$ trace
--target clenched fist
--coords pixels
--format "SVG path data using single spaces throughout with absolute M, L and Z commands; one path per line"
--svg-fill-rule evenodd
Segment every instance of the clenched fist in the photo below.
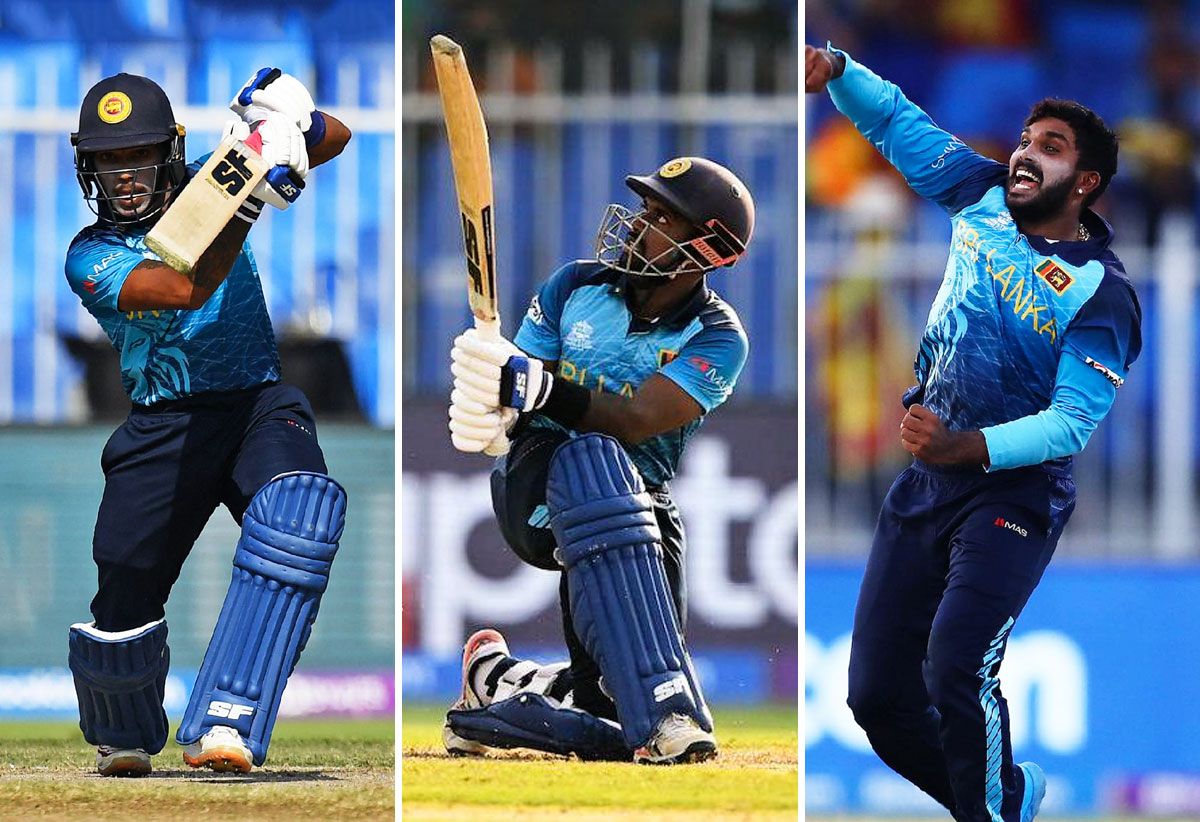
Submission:
M 900 426 L 902 446 L 915 457 L 929 464 L 974 464 L 987 465 L 990 461 L 985 438 L 980 431 L 953 431 L 947 428 L 933 412 L 918 404 L 910 406 Z
M 834 78 L 835 68 L 835 58 L 825 49 L 815 47 L 805 44 L 805 93 L 818 93 L 824 90 L 828 82 Z

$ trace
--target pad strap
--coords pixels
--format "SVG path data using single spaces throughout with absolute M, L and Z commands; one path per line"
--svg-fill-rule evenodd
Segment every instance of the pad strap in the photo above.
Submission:
M 176 739 L 181 745 L 197 741 L 211 726 L 220 725 L 235 728 L 252 751 L 255 765 L 263 764 L 285 683 L 307 642 L 344 525 L 346 494 L 339 484 L 325 475 L 298 471 L 275 478 L 258 491 L 243 517 L 242 536 L 235 551 L 233 578 Z
M 683 642 L 663 563 L 659 528 L 643 481 L 618 442 L 609 436 L 589 434 L 562 443 L 553 457 L 547 482 L 547 503 L 552 513 L 551 525 L 565 564 L 573 627 L 598 667 L 615 704 L 628 748 L 644 746 L 659 723 L 672 712 L 690 716 L 707 731 L 713 727 Z
M 122 749 L 141 748 L 151 755 L 161 751 L 167 739 L 167 719 L 163 706 L 169 661 L 166 622 L 158 620 L 135 629 L 121 632 L 100 631 L 91 624 L 80 623 L 72 625 L 69 632 L 69 666 L 72 672 L 80 711 L 80 727 L 87 743 Z

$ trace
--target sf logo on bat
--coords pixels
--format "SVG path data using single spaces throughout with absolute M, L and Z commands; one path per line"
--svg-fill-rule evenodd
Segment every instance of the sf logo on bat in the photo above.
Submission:
M 481 251 L 479 233 L 475 223 L 466 212 L 461 212 L 463 236 L 469 275 L 474 293 L 486 298 L 494 293 L 494 256 L 490 205 L 482 208 L 480 221 L 482 230 L 483 249 Z
M 208 181 L 215 188 L 230 197 L 236 196 L 242 190 L 253 175 L 243 156 L 231 147 L 220 162 L 211 169 Z

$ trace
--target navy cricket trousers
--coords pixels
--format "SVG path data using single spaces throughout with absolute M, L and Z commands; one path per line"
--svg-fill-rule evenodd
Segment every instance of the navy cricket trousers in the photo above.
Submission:
M 979 468 L 928 466 L 917 461 L 897 478 L 883 502 L 855 613 L 849 674 L 849 705 L 878 755 L 889 766 L 948 808 L 958 822 L 1018 822 L 1023 782 L 1012 760 L 1007 705 L 1000 691 L 998 675 L 1010 631 L 1049 562 L 1075 502 L 1074 482 L 1035 466 L 986 474 Z
M 277 383 L 244 390 L 208 393 L 149 406 L 134 406 L 125 422 L 111 435 L 101 457 L 105 486 L 93 538 L 93 557 L 98 569 L 98 591 L 90 607 L 99 630 L 124 631 L 163 618 L 166 600 L 198 536 L 217 506 L 223 503 L 238 523 L 256 492 L 276 475 L 293 471 L 327 472 L 309 401 L 299 389 Z

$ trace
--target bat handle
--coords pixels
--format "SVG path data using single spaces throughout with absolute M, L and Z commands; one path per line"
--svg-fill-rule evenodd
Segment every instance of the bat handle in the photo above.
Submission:
M 501 338 L 500 327 L 500 321 L 498 317 L 493 320 L 484 320 L 476 316 L 474 322 L 477 330 L 480 336 L 492 340 L 497 340 Z

